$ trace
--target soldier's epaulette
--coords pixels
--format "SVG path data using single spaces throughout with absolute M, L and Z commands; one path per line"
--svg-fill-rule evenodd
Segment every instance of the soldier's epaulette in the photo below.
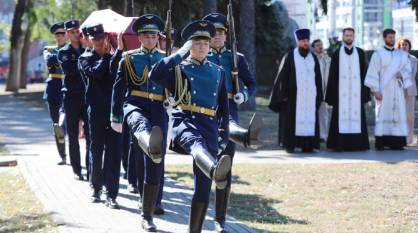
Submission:
M 53 51 L 52 50 L 57 48 L 57 46 L 46 46 L 45 45 L 44 50 L 47 50 L 49 52 Z
M 243 56 L 245 55 L 239 52 L 237 52 L 237 55 L 239 56 Z M 228 49 L 227 52 L 231 54 L 232 54 L 232 50 Z
M 128 55 L 132 55 L 131 54 L 139 52 L 141 50 L 138 48 L 136 49 L 130 50 L 123 52 L 122 56 L 124 57 Z

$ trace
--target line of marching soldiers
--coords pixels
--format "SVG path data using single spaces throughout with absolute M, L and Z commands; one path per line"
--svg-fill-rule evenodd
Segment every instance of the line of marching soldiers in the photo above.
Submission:
M 200 20 L 189 23 L 180 33 L 185 44 L 169 57 L 159 49 L 165 45 L 157 43 L 163 38 L 163 22 L 160 17 L 150 14 L 139 17 L 131 27 L 137 33 L 141 48 L 124 52 L 122 33 L 118 37 L 118 47 L 113 51 L 102 24 L 89 25 L 80 29 L 79 21 L 73 20 L 53 25 L 51 31 L 58 45 L 45 48 L 44 55 L 49 72 L 45 94 L 51 116 L 57 147 L 62 160 L 59 164 L 66 164 L 65 134 L 68 134 L 70 162 L 76 179 L 84 180 L 80 160 L 79 135 L 79 122 L 82 121 L 86 140 L 86 157 L 87 179 L 92 190 L 91 201 L 95 203 L 101 202 L 101 195 L 106 194 L 105 206 L 117 209 L 121 158 L 121 154 L 129 154 L 127 167 L 137 171 L 129 178 L 131 191 L 140 191 L 141 225 L 144 231 L 155 232 L 157 228 L 153 221 L 153 214 L 165 214 L 161 204 L 164 181 L 164 159 L 168 142 L 173 151 L 193 156 L 194 191 L 189 218 L 189 232 L 201 232 L 208 205 L 212 181 L 216 184 L 216 204 L 215 227 L 217 232 L 226 232 L 225 220 L 231 185 L 231 169 L 236 143 L 246 147 L 250 145 L 250 138 L 255 138 L 261 126 L 261 118 L 254 116 L 248 129 L 238 126 L 238 106 L 255 93 L 256 83 L 243 54 L 238 54 L 238 68 L 239 78 L 246 87 L 235 93 L 232 79 L 233 59 L 231 51 L 225 48 L 226 35 L 228 30 L 227 19 L 223 14 L 213 13 Z

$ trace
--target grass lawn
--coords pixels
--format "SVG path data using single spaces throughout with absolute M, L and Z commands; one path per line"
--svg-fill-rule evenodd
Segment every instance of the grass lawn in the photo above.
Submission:
M 396 164 L 376 163 L 371 164 L 309 165 L 238 164 L 234 165 L 233 186 L 229 211 L 230 215 L 261 232 L 303 232 L 340 233 L 351 232 L 370 233 L 374 232 L 385 233 L 393 233 L 397 232 L 408 233 L 418 232 L 418 163 L 405 163 Z M 166 171 L 168 175 L 192 188 L 193 187 L 191 170 L 191 166 L 167 166 Z
M 57 232 L 57 231 L 48 214 L 44 212 L 43 208 L 35 196 L 29 189 L 24 179 L 17 168 L 0 168 L 0 232 Z

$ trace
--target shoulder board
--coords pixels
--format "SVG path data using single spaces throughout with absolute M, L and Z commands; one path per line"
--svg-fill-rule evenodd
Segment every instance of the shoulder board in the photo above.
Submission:
M 209 64 L 221 71 L 225 71 L 224 68 L 210 61 L 208 61 Z
M 136 53 L 140 51 L 139 47 L 138 49 L 129 50 L 122 53 L 124 54 L 121 55 L 125 56 L 130 55 L 134 53 Z
M 56 46 L 46 46 L 45 45 L 44 50 L 48 50 L 46 51 L 50 52 L 58 47 Z
M 82 57 L 87 57 L 92 55 L 93 54 L 90 50 L 86 50 L 79 56 Z

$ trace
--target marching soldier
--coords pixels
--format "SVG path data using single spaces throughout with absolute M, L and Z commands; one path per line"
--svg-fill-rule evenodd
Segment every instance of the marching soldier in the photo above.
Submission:
M 110 42 L 104 31 L 102 24 L 98 24 L 86 28 L 93 46 L 89 53 L 80 58 L 79 62 L 87 79 L 86 98 L 88 106 L 89 121 L 91 141 L 90 149 L 91 153 L 91 179 L 93 187 L 93 192 L 91 200 L 94 203 L 100 202 L 100 196 L 103 185 L 105 186 L 107 191 L 106 206 L 115 209 L 119 208 L 116 198 L 118 194 L 119 186 L 120 164 L 120 154 L 119 152 L 121 135 L 110 127 L 109 115 L 110 117 L 112 90 L 114 79 L 110 70 L 110 61 L 112 56 L 110 54 Z
M 140 17 L 135 21 L 132 27 L 133 31 L 138 32 L 138 37 L 141 43 L 141 48 L 131 51 L 125 52 L 119 65 L 117 76 L 113 89 L 112 106 L 112 117 L 111 115 L 112 126 L 117 132 L 122 132 L 122 123 L 125 121 L 134 136 L 133 138 L 142 150 L 138 159 L 144 159 L 145 163 L 145 175 L 142 196 L 142 203 L 141 226 L 145 231 L 156 232 L 156 227 L 153 221 L 153 214 L 160 187 L 160 180 L 162 175 L 165 152 L 168 123 L 168 117 L 163 105 L 164 95 L 164 89 L 148 78 L 148 74 L 152 66 L 165 56 L 157 47 L 159 37 L 158 33 L 162 31 L 164 26 L 163 22 L 159 16 L 148 14 Z M 125 98 L 123 98 L 128 88 L 129 95 Z M 123 115 L 122 112 L 122 103 L 123 105 Z
M 189 217 L 189 232 L 201 232 L 208 205 L 212 180 L 214 180 L 218 188 L 225 188 L 227 175 L 231 168 L 231 156 L 223 155 L 217 159 L 217 155 L 221 153 L 227 145 L 229 134 L 229 111 L 226 86 L 225 85 L 225 74 L 221 68 L 207 59 L 210 40 L 216 32 L 212 22 L 202 20 L 193 22 L 186 26 L 182 32 L 182 38 L 187 41 L 177 52 L 156 64 L 150 74 L 151 79 L 169 90 L 175 96 L 173 105 L 178 107 L 173 112 L 173 124 L 171 149 L 177 152 L 193 155 L 194 161 L 193 166 L 195 187 Z M 184 60 L 182 59 L 190 49 L 190 56 Z
M 83 49 L 84 47 L 84 52 L 81 54 L 79 59 L 89 56 L 91 52 L 92 47 L 92 43 L 90 39 L 89 38 L 87 30 L 87 26 L 83 26 L 81 29 L 81 33 L 80 44 L 81 42 Z M 80 61 L 78 64 L 78 68 L 83 81 L 86 89 L 87 86 L 87 78 L 85 75 L 81 66 L 81 65 Z
M 90 142 L 87 115 L 87 108 L 85 102 L 85 89 L 78 67 L 78 57 L 84 52 L 84 48 L 81 45 L 80 40 L 79 21 L 75 20 L 70 20 L 64 23 L 70 43 L 61 48 L 58 53 L 58 60 L 64 72 L 64 107 L 66 114 L 66 123 L 69 140 L 69 149 L 70 159 L 74 174 L 76 179 L 84 180 L 81 170 L 80 159 L 80 151 L 78 138 L 79 134 L 79 120 L 82 119 L 84 123 L 84 130 L 86 141 L 86 167 L 88 171 L 89 146 Z
M 84 52 L 80 55 L 79 60 L 81 60 L 85 59 L 90 56 L 92 48 L 92 43 L 90 39 L 89 38 L 87 30 L 87 26 L 86 25 L 81 28 L 80 41 L 81 44 L 84 49 Z M 88 153 L 86 150 L 86 166 L 87 174 L 86 178 L 90 183 L 91 188 L 92 187 L 91 178 L 90 180 L 91 170 L 91 162 L 90 164 L 91 156 L 91 152 L 90 145 L 87 145 L 88 149 L 89 147 Z M 87 77 L 82 67 L 80 62 L 78 62 L 78 69 L 81 77 L 84 84 L 84 90 L 86 91 L 88 83 Z M 86 124 L 90 124 L 90 120 L 88 119 L 82 123 Z M 86 96 L 84 96 L 84 100 L 86 101 Z M 86 105 L 86 111 L 88 110 Z M 88 118 L 88 114 L 87 112 L 87 116 Z M 87 128 L 90 129 L 90 127 Z
M 50 31 L 54 36 L 56 42 L 56 46 L 49 46 L 45 47 L 43 53 L 44 59 L 47 65 L 49 74 L 46 83 L 46 88 L 44 94 L 44 98 L 47 103 L 51 119 L 53 123 L 54 134 L 57 147 L 61 160 L 57 165 L 65 165 L 66 163 L 65 134 L 64 130 L 63 125 L 65 119 L 65 115 L 63 109 L 63 105 L 62 100 L 63 96 L 62 91 L 62 80 L 64 77 L 64 75 L 57 58 L 57 54 L 59 49 L 65 45 L 67 39 L 65 34 L 64 23 L 60 22 L 62 23 L 57 23 L 51 26 Z
M 210 43 L 211 49 L 208 56 L 208 60 L 222 67 L 225 71 L 226 88 L 228 92 L 229 106 L 229 112 L 231 119 L 229 127 L 230 139 L 224 153 L 233 157 L 235 153 L 235 142 L 247 148 L 250 144 L 251 133 L 258 133 L 261 126 L 261 119 L 256 115 L 253 117 L 248 130 L 243 128 L 238 125 L 239 120 L 238 111 L 238 105 L 247 101 L 249 96 L 255 94 L 256 86 L 256 81 L 250 72 L 248 64 L 243 54 L 238 54 L 238 78 L 244 83 L 245 88 L 237 92 L 234 86 L 234 82 L 232 77 L 233 69 L 233 53 L 225 47 L 227 28 L 227 17 L 218 13 L 211 13 L 203 18 L 203 20 L 207 20 L 213 23 L 216 29 L 215 34 Z M 225 189 L 216 189 L 215 202 L 215 230 L 218 232 L 225 232 L 225 223 L 226 213 L 231 187 L 231 173 L 229 173 L 227 179 L 228 183 Z

